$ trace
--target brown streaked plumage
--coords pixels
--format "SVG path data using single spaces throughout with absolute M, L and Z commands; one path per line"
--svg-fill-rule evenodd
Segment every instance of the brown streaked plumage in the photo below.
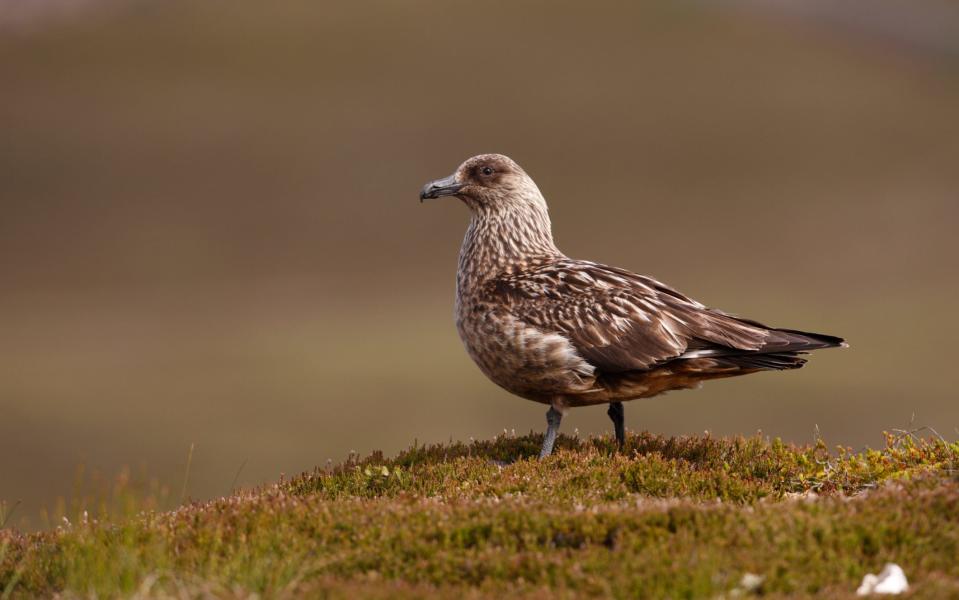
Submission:
M 620 445 L 624 440 L 622 401 L 651 397 L 671 390 L 692 388 L 709 379 L 802 367 L 806 351 L 846 345 L 839 337 L 770 327 L 712 309 L 651 278 L 593 262 L 569 259 L 554 246 L 546 202 L 533 180 L 511 159 L 493 153 L 467 159 L 452 176 L 426 184 L 420 199 L 456 196 L 471 209 L 472 216 L 460 253 L 457 277 L 456 325 L 469 355 L 492 381 L 518 396 L 550 405 L 542 456 L 550 454 L 563 412 L 569 407 L 607 403 Z

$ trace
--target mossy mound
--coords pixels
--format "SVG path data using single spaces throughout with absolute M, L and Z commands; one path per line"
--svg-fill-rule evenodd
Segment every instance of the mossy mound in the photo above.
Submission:
M 0 533 L 0 596 L 136 596 L 399 597 L 712 597 L 746 595 L 851 597 L 863 575 L 893 561 L 901 565 L 911 580 L 913 597 L 959 596 L 959 444 L 905 434 L 888 436 L 885 449 L 855 452 L 843 447 L 830 452 L 824 444 L 800 447 L 762 438 L 666 438 L 648 434 L 630 435 L 626 448 L 618 453 L 609 438 L 561 438 L 556 455 L 541 461 L 535 458 L 541 438 L 535 435 L 412 448 L 389 460 L 378 454 L 258 489 L 164 513 L 144 512 L 122 518 L 86 518 L 40 534 Z M 741 585 L 746 573 L 756 574 L 749 586 Z

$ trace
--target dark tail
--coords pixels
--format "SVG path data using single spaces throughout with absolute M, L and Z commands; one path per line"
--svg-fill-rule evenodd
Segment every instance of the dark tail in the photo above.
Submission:
M 753 349 L 737 348 L 700 340 L 698 345 L 691 349 L 679 359 L 713 358 L 726 367 L 747 370 L 781 370 L 801 368 L 807 361 L 802 356 L 813 350 L 834 347 L 847 347 L 846 342 L 841 338 L 829 335 L 786 329 L 771 328 L 756 322 L 723 315 L 731 321 L 766 331 L 766 337 L 762 341 L 762 346 Z
M 801 368 L 807 361 L 798 352 L 765 353 L 758 352 L 754 353 L 746 353 L 737 355 L 725 356 L 717 360 L 729 365 L 748 370 L 785 370 Z
M 758 350 L 725 356 L 721 360 L 744 369 L 773 370 L 799 369 L 807 362 L 802 356 L 809 351 L 833 347 L 847 347 L 848 345 L 842 338 L 824 334 L 805 332 L 796 330 L 768 328 L 769 336 L 763 346 Z

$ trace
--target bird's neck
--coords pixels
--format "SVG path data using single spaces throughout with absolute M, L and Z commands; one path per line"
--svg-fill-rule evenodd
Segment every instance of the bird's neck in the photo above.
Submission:
M 459 258 L 457 289 L 462 293 L 474 288 L 501 274 L 519 271 L 563 256 L 553 242 L 550 220 L 545 208 L 536 207 L 520 211 L 474 212 L 464 239 Z

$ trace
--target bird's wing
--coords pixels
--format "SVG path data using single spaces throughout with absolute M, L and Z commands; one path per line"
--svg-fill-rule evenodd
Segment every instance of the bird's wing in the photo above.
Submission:
M 562 335 L 571 342 L 583 358 L 602 371 L 617 372 L 646 369 L 671 360 L 746 353 L 795 351 L 813 348 L 811 340 L 793 332 L 768 328 L 758 323 L 744 320 L 710 309 L 653 279 L 596 263 L 566 259 L 497 278 L 490 283 L 489 293 L 496 295 L 514 316 L 531 326 Z

